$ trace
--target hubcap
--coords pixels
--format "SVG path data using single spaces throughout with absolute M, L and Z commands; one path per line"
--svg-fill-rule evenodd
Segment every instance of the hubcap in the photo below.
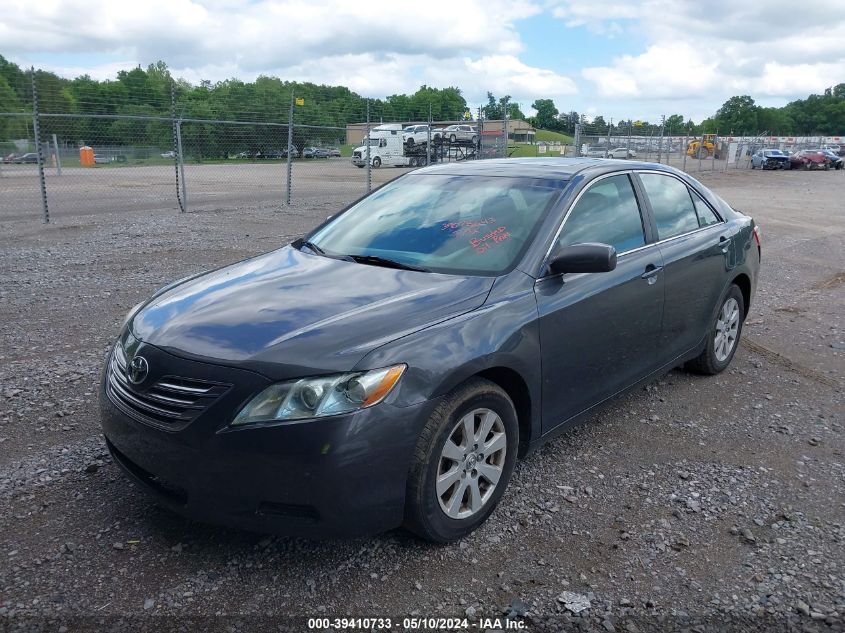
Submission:
M 446 440 L 439 460 L 436 483 L 436 492 L 441 508 L 446 515 L 454 519 L 465 519 L 479 512 L 492 495 L 502 474 L 505 461 L 507 442 L 504 425 L 499 415 L 487 408 L 478 408 L 465 415 L 456 423 Z
M 736 343 L 740 318 L 738 302 L 732 296 L 724 304 L 717 319 L 714 341 L 714 350 L 716 358 L 719 362 L 724 362 L 730 355 Z

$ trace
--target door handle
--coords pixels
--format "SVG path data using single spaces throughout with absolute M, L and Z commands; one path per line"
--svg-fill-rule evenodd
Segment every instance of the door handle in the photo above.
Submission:
M 731 238 L 724 235 L 719 237 L 719 245 L 723 253 L 727 253 L 730 246 Z
M 664 266 L 654 266 L 653 264 L 649 264 L 646 268 L 645 272 L 641 276 L 642 279 L 646 279 L 649 284 L 654 284 L 657 280 L 657 276 Z

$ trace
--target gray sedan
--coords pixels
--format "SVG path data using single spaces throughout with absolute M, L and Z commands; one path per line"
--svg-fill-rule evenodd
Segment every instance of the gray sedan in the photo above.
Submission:
M 539 158 L 477 161 L 433 165 L 394 179 L 282 249 L 169 285 L 131 311 L 106 364 L 101 391 L 103 429 L 114 461 L 164 505 L 189 517 L 261 531 L 315 537 L 373 533 L 402 525 L 428 540 L 443 542 L 461 538 L 482 524 L 501 500 L 517 461 L 621 394 L 680 365 L 710 376 L 726 370 L 735 353 L 756 288 L 761 252 L 756 223 L 684 173 L 662 165 L 631 161 Z

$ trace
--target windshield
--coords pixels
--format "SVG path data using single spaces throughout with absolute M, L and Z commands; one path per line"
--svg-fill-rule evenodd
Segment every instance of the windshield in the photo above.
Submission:
M 459 274 L 496 275 L 511 269 L 532 240 L 541 220 L 566 183 L 559 181 L 498 177 L 427 175 L 408 175 L 382 187 L 315 232 L 307 239 L 330 256 L 370 256 L 383 258 L 437 272 Z
M 768 150 L 764 152 L 764 156 L 770 157 L 777 156 L 783 156 L 784 154 L 779 150 Z

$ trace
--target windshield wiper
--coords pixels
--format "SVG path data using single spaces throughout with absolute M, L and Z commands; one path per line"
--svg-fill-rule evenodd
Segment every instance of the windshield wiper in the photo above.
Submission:
M 315 253 L 321 255 L 325 255 L 325 251 L 323 249 L 312 242 L 306 240 L 302 240 L 299 244 L 298 248 L 307 247 Z
M 355 261 L 359 263 L 377 265 L 392 268 L 422 272 L 431 272 L 429 269 L 378 256 L 370 255 L 351 255 L 350 257 Z

